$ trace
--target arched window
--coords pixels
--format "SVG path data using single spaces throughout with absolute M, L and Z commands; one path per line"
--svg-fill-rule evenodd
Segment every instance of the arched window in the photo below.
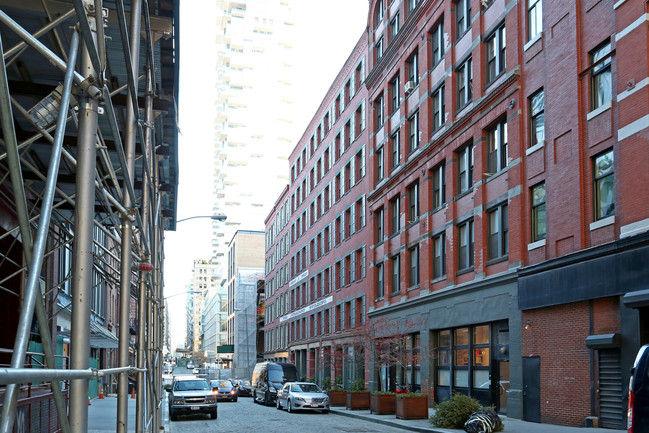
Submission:
M 383 4 L 383 0 L 379 0 L 376 5 L 375 10 L 374 19 L 375 17 L 374 28 L 376 28 L 380 24 L 383 18 L 384 12 Z

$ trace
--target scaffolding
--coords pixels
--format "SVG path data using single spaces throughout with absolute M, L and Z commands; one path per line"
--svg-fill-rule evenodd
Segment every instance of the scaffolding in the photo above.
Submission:
M 136 432 L 159 431 L 161 424 L 163 347 L 165 340 L 163 290 L 163 230 L 175 230 L 177 190 L 177 170 L 178 0 L 0 0 L 0 233 L 0 324 L 4 331 L 0 338 L 0 433 L 14 432 L 18 426 L 33 431 L 87 432 L 88 428 L 88 404 L 92 386 L 108 387 L 117 378 L 116 432 L 127 432 L 129 378 L 136 380 Z M 31 424 L 32 412 L 48 411 L 51 422 Z M 44 403 L 31 407 L 35 393 Z M 34 354 L 33 346 L 43 351 Z

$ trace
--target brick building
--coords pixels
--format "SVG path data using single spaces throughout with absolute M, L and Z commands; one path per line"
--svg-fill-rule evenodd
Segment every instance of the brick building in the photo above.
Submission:
M 445 0 L 371 0 L 365 49 L 358 45 L 292 155 L 291 185 L 267 221 L 267 281 L 274 288 L 267 303 L 266 348 L 278 347 L 309 376 L 343 334 L 336 328 L 317 328 L 321 316 L 336 324 L 340 306 L 359 299 L 366 319 L 356 327 L 357 335 L 368 335 L 367 324 L 388 323 L 374 341 L 389 341 L 390 334 L 404 336 L 412 360 L 406 366 L 364 353 L 364 376 L 371 389 L 392 389 L 402 383 L 427 392 L 437 402 L 456 392 L 471 395 L 513 418 L 578 426 L 595 416 L 604 427 L 624 428 L 628 370 L 640 345 L 648 342 L 646 313 L 649 302 L 647 259 L 649 240 L 649 200 L 646 191 L 649 117 L 646 2 L 638 0 L 573 2 Z M 366 147 L 365 177 L 351 192 L 334 199 L 330 209 L 317 200 L 339 190 L 337 175 L 349 158 L 341 158 L 319 183 L 320 161 L 336 138 L 317 129 L 331 122 L 334 137 L 350 115 L 326 117 L 356 62 L 353 57 L 366 49 L 361 95 L 366 92 L 365 135 L 353 143 Z M 366 228 L 321 258 L 320 232 L 332 227 L 362 193 L 366 207 Z M 338 262 L 361 244 L 363 278 L 338 290 Z M 330 315 L 319 305 L 320 282 L 333 285 Z

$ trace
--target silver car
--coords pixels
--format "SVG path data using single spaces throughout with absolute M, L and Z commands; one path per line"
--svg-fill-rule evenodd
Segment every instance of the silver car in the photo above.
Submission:
M 290 412 L 297 410 L 318 410 L 328 414 L 330 406 L 328 395 L 317 385 L 313 383 L 303 382 L 287 382 L 277 394 L 276 406 L 278 410 L 286 408 Z

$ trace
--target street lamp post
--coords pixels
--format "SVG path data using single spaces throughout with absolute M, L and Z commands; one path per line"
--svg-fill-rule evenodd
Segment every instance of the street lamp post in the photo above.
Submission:
M 178 223 L 192 219 L 207 218 L 217 221 L 224 221 L 228 218 L 227 217 L 226 215 L 204 215 L 200 216 L 193 216 L 185 218 L 179 219 L 181 220 L 176 220 L 176 223 Z

